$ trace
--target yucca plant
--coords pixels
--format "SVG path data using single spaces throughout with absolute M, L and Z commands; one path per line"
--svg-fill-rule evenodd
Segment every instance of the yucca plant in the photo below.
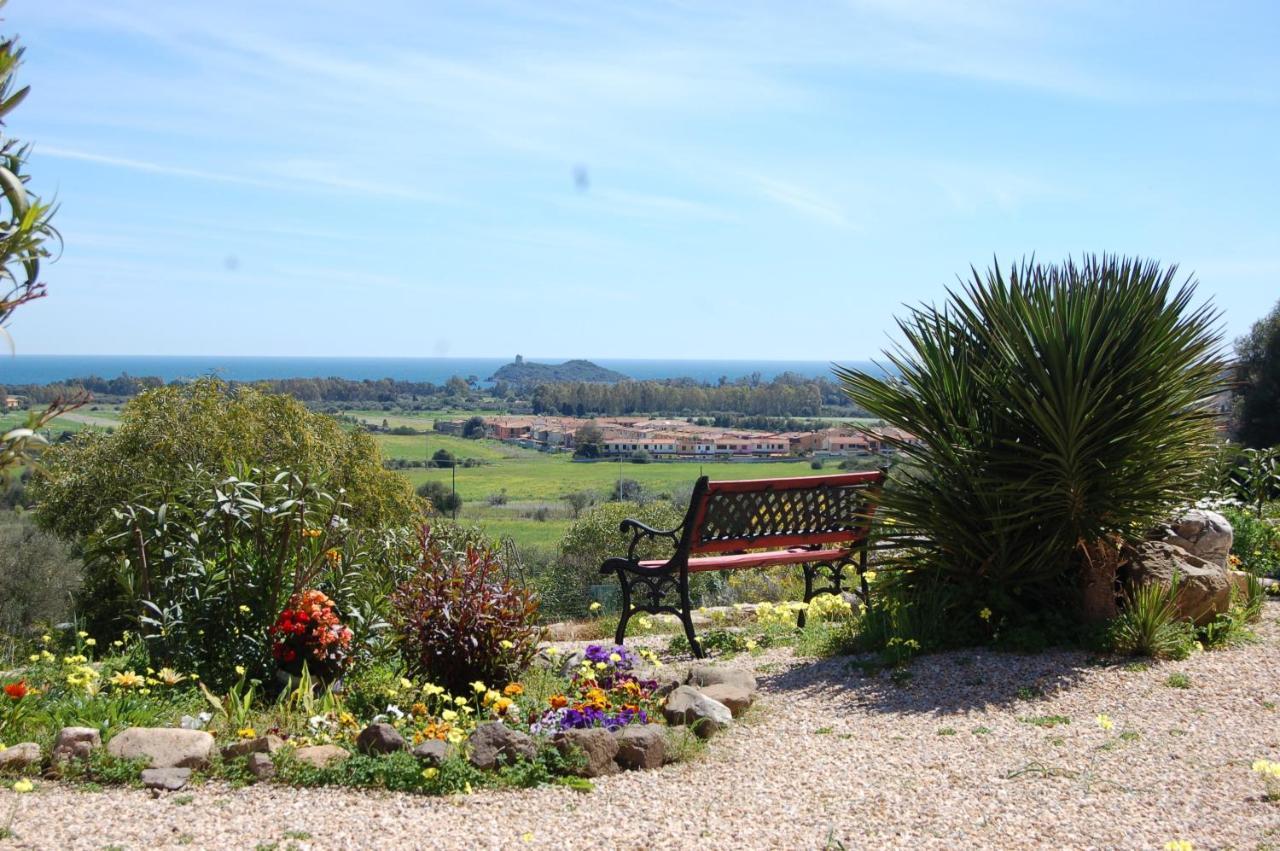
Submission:
M 1111 651 L 1162 659 L 1182 659 L 1189 654 L 1195 643 L 1195 629 L 1190 621 L 1179 617 L 1176 602 L 1177 584 L 1176 580 L 1169 586 L 1151 583 L 1132 590 L 1127 594 L 1124 612 L 1110 624 L 1107 633 L 1107 643 Z
M 902 459 L 883 498 L 882 516 L 892 520 L 881 539 L 888 582 L 907 591 L 938 583 L 954 587 L 960 607 L 954 629 L 978 636 L 995 623 L 1014 624 L 1066 606 L 1096 621 L 1116 614 L 1115 576 L 1122 541 L 1136 536 L 1172 507 L 1192 500 L 1212 445 L 1213 417 L 1205 402 L 1218 388 L 1223 368 L 1215 309 L 1193 305 L 1195 282 L 1175 283 L 1176 267 L 1162 269 L 1156 262 L 1102 255 L 1055 266 L 1025 261 L 1004 271 L 997 265 L 951 291 L 944 307 L 919 306 L 898 322 L 904 341 L 889 353 L 890 377 L 857 370 L 836 370 L 849 396 L 872 416 L 911 435 L 886 441 Z

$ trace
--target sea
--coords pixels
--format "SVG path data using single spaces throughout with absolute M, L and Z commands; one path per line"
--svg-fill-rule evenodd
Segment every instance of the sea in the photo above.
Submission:
M 310 357 L 111 355 L 15 355 L 0 358 L 0 385 L 47 384 L 67 379 L 94 376 L 110 379 L 125 374 L 136 377 L 158 377 L 166 382 L 212 375 L 228 380 L 243 381 L 289 378 L 341 378 L 353 380 L 390 379 L 441 384 L 453 376 L 474 377 L 483 383 L 513 358 Z M 592 362 L 637 380 L 686 378 L 714 384 L 722 377 L 732 381 L 758 373 L 765 381 L 787 372 L 807 377 L 832 377 L 833 361 L 622 359 L 585 357 Z M 840 366 L 882 373 L 877 366 L 867 361 L 837 361 Z M 525 361 L 541 363 L 562 363 L 566 358 L 529 357 Z

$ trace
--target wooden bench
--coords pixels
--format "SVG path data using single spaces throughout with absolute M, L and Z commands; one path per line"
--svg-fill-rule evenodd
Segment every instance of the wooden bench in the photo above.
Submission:
M 856 562 L 862 598 L 867 599 L 866 546 L 870 524 L 887 473 L 882 471 L 790 478 L 711 482 L 705 476 L 698 479 L 683 523 L 671 530 L 658 530 L 631 518 L 621 522 L 620 533 L 633 533 L 626 557 L 611 558 L 602 563 L 601 574 L 617 573 L 621 587 L 622 609 L 614 641 L 621 646 L 629 619 L 637 612 L 670 613 L 680 618 L 694 656 L 704 657 L 695 635 L 690 608 L 689 575 L 695 572 L 803 564 L 806 603 L 819 593 L 841 593 L 844 568 Z M 636 555 L 642 542 L 668 538 L 675 551 L 669 559 L 643 560 Z M 831 584 L 818 590 L 813 587 L 825 571 Z M 803 610 L 797 623 L 804 624 Z

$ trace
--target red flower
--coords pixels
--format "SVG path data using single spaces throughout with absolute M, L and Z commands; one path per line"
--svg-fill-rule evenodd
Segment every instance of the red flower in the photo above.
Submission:
M 293 662 L 297 657 L 296 651 L 294 649 L 286 647 L 283 651 L 283 661 L 287 663 Z
M 24 680 L 20 680 L 15 682 L 6 684 L 3 688 L 5 694 L 10 698 L 16 701 L 22 699 L 29 693 L 29 689 Z

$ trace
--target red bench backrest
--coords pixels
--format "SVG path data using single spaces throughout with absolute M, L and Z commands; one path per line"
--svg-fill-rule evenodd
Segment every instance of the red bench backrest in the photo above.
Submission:
M 789 478 L 710 482 L 704 477 L 698 480 L 690 509 L 692 521 L 685 529 L 692 535 L 689 552 L 695 554 L 853 542 L 866 536 L 885 477 L 884 470 L 857 473 Z

